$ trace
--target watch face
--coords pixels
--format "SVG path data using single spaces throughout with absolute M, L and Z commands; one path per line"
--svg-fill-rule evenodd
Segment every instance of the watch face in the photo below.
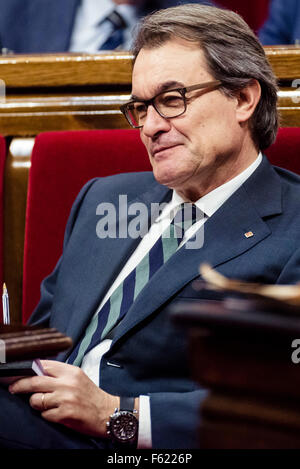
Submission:
M 110 428 L 111 426 L 111 432 L 118 441 L 127 442 L 136 438 L 138 427 L 138 421 L 135 416 L 131 413 L 127 411 L 121 411 L 114 415 L 115 416 L 111 420 Z

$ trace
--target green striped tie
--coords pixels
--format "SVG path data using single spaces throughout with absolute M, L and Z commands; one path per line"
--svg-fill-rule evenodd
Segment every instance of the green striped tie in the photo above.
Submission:
M 75 365 L 80 366 L 83 358 L 86 354 L 106 337 L 110 332 L 121 320 L 125 315 L 139 294 L 158 269 L 175 253 L 184 235 L 184 231 L 190 227 L 196 220 L 203 216 L 202 212 L 192 204 L 182 204 L 168 227 L 154 245 L 137 266 L 124 280 L 116 289 L 99 312 L 93 318 L 86 330 L 82 339 L 77 345 L 69 357 L 68 362 Z

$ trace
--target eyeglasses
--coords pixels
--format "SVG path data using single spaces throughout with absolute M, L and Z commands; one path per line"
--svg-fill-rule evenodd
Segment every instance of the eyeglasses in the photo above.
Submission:
M 212 81 L 191 86 L 164 91 L 159 93 L 149 100 L 132 100 L 120 107 L 121 111 L 125 116 L 130 125 L 134 128 L 141 128 L 145 124 L 148 108 L 151 104 L 159 115 L 164 118 L 174 118 L 184 114 L 187 108 L 187 102 L 186 93 L 200 89 L 207 89 L 207 91 L 213 90 L 221 85 L 221 81 Z

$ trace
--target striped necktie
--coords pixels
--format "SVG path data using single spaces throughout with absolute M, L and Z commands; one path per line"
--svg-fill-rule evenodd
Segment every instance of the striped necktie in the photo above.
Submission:
M 170 224 L 150 250 L 141 261 L 116 289 L 101 309 L 98 314 L 94 315 L 82 338 L 69 356 L 68 363 L 80 366 L 85 355 L 93 348 L 108 336 L 108 335 L 123 318 L 137 297 L 148 282 L 162 265 L 176 252 L 183 238 L 185 231 L 192 226 L 193 223 L 203 218 L 203 212 L 193 204 L 186 203 L 181 205 L 177 213 L 173 213 L 173 218 Z
M 114 50 L 123 44 L 124 40 L 124 30 L 126 27 L 126 23 L 121 15 L 117 11 L 113 11 L 105 20 L 110 22 L 112 26 L 112 31 L 110 35 L 104 43 L 100 46 L 100 50 Z

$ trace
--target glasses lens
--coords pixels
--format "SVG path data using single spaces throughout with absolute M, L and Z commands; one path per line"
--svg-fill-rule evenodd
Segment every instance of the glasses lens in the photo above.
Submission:
M 143 124 L 147 114 L 147 106 L 145 103 L 136 101 L 127 105 L 127 115 L 132 126 L 135 127 L 141 127 Z
M 155 100 L 155 106 L 159 113 L 164 117 L 168 118 L 177 117 L 185 111 L 185 101 L 183 97 L 179 91 L 168 91 L 158 95 Z
M 176 117 L 184 113 L 186 108 L 185 100 L 179 91 L 167 91 L 159 94 L 155 97 L 154 102 L 154 107 L 162 117 L 169 118 Z M 147 115 L 148 106 L 145 102 L 141 101 L 136 101 L 129 103 L 124 107 L 126 115 L 130 123 L 134 127 L 141 127 L 144 125 Z

